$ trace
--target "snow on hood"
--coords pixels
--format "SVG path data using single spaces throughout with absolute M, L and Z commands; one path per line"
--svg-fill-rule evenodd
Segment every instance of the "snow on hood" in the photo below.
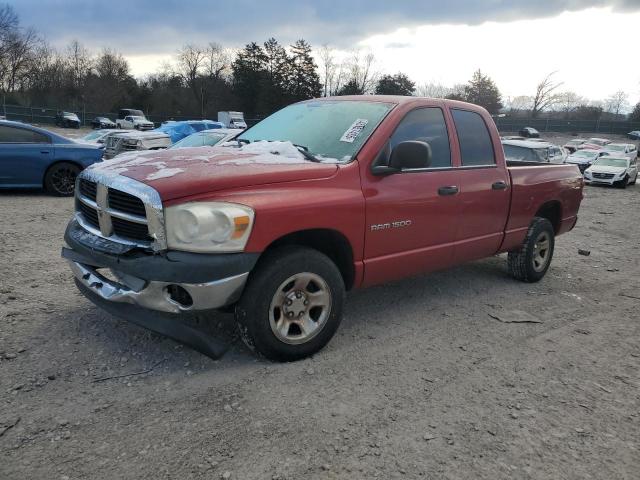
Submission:
M 299 150 L 289 142 L 265 142 L 244 145 L 239 148 L 237 142 L 232 142 L 227 146 L 201 147 L 161 150 L 137 151 L 124 153 L 114 158 L 92 165 L 89 169 L 120 174 L 150 185 L 158 190 L 163 200 L 224 189 L 264 184 L 328 178 L 337 171 L 336 161 L 315 162 L 307 160 Z

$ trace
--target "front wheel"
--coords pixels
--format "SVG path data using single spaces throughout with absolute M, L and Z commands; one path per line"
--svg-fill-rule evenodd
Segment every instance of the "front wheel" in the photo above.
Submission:
M 530 225 L 520 251 L 508 252 L 508 266 L 510 274 L 515 278 L 522 281 L 532 283 L 536 282 L 542 279 L 546 273 L 549 267 L 553 256 L 555 241 L 555 234 L 553 226 L 547 219 L 535 216 Z
M 345 286 L 338 268 L 327 256 L 313 249 L 293 246 L 275 250 L 260 262 L 251 276 L 235 312 L 237 325 L 242 338 L 249 348 L 271 360 L 280 361 L 294 361 L 310 356 L 322 349 L 334 335 L 340 323 L 345 296 Z
M 629 179 L 630 180 L 628 175 L 625 175 L 625 177 L 614 185 L 617 187 L 623 189 L 625 189 L 629 183 Z
M 48 193 L 58 196 L 71 196 L 74 192 L 76 177 L 80 172 L 80 168 L 76 165 L 66 162 L 60 162 L 50 167 L 45 176 L 44 183 L 44 187 Z

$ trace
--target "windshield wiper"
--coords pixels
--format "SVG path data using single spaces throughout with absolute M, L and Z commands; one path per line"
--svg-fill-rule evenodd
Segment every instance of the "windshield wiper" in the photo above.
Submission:
M 309 153 L 308 147 L 296 144 L 293 144 L 303 155 L 307 160 L 318 163 L 321 163 L 321 160 L 316 157 L 310 152 Z

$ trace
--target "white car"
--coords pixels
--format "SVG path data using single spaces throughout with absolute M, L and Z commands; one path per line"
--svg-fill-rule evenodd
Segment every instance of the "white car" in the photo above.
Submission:
M 566 156 L 566 152 L 559 147 L 548 142 L 528 139 L 526 140 L 502 140 L 505 156 L 508 161 L 535 162 L 544 163 L 556 163 L 554 164 L 564 163 Z
M 115 129 L 99 129 L 101 130 L 96 130 L 76 140 L 76 142 L 86 144 L 94 145 L 104 149 L 104 145 L 108 136 L 114 134 L 118 133 L 122 133 L 121 130 Z
M 638 174 L 637 158 L 630 160 L 629 158 L 621 157 L 604 156 L 596 160 L 584 173 L 584 179 L 586 184 L 602 184 L 624 188 L 628 185 L 632 185 L 636 183 Z
M 578 150 L 568 156 L 564 163 L 570 164 L 574 164 L 578 166 L 581 172 L 583 172 L 596 160 L 602 156 L 608 155 L 608 153 L 604 151 L 600 150 L 593 150 L 586 149 L 582 150 Z
M 178 148 L 198 147 L 207 146 L 213 146 L 223 143 L 232 139 L 243 131 L 243 129 L 209 129 L 194 133 L 177 142 L 170 147 L 171 149 Z
M 156 150 L 168 148 L 171 144 L 171 139 L 165 132 L 151 131 L 147 132 L 122 132 L 108 136 L 107 139 L 104 159 L 110 159 L 122 153 L 126 152 L 144 150 Z
M 603 147 L 602 151 L 608 152 L 612 156 L 621 157 L 619 156 L 627 157 L 630 159 L 635 159 L 638 155 L 637 147 L 633 144 L 621 143 L 611 143 Z

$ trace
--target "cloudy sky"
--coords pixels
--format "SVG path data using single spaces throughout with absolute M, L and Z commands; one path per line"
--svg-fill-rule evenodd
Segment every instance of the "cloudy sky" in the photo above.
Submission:
M 368 49 L 376 54 L 378 70 L 386 73 L 405 72 L 418 84 L 434 81 L 448 85 L 465 82 L 478 67 L 495 80 L 505 97 L 530 94 L 538 81 L 549 72 L 558 70 L 556 77 L 564 82 L 563 88 L 594 99 L 603 99 L 618 90 L 625 90 L 633 103 L 640 99 L 640 66 L 638 46 L 640 42 L 640 0 L 396 0 L 298 0 L 294 2 L 279 0 L 217 2 L 202 0 L 135 0 L 127 3 L 80 0 L 21 0 L 12 3 L 24 25 L 35 26 L 54 46 L 63 46 L 74 38 L 91 48 L 113 47 L 128 57 L 135 75 L 153 72 L 183 44 L 216 42 L 235 48 L 274 36 L 282 43 L 290 43 L 301 36 L 316 46 L 328 44 L 339 50 Z

